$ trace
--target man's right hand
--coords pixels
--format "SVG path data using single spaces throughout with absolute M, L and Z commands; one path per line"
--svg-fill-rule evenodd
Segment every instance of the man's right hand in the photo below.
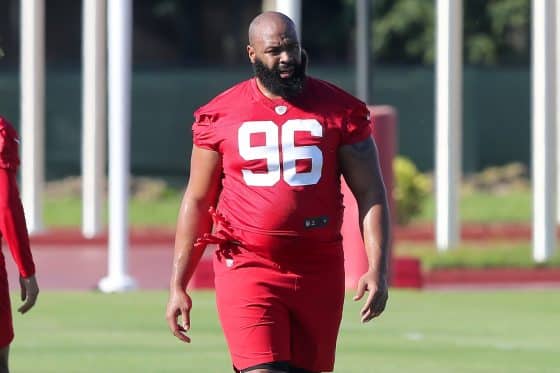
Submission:
M 26 278 L 20 276 L 19 280 L 20 284 L 21 292 L 21 300 L 25 302 L 17 309 L 20 313 L 24 314 L 28 311 L 35 305 L 39 292 L 39 288 L 36 279 L 37 278 L 33 275 Z
M 170 329 L 173 335 L 182 341 L 188 343 L 192 341 L 186 334 L 190 328 L 190 311 L 192 307 L 192 300 L 185 290 L 181 289 L 173 289 L 170 293 L 170 297 L 167 305 L 166 318 Z M 183 324 L 179 324 L 179 315 L 181 318 Z

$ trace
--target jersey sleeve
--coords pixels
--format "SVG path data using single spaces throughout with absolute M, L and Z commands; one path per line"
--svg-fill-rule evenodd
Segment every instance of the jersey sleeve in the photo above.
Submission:
M 19 140 L 16 132 L 10 124 L 4 119 L 0 116 L 0 168 L 7 169 L 16 170 L 20 163 L 18 153 L 18 146 Z
M 28 277 L 35 274 L 35 267 L 31 252 L 25 218 L 16 179 L 16 170 L 19 165 L 18 146 L 18 137 L 14 128 L 4 119 L 0 116 L 0 233 L 8 245 L 14 260 L 22 277 Z
M 0 168 L 0 232 L 8 245 L 14 260 L 22 277 L 28 277 L 35 274 L 35 267 L 30 248 L 29 240 L 24 213 L 17 185 L 15 171 L 4 168 Z
M 365 104 L 361 103 L 360 105 L 357 105 L 350 109 L 344 119 L 344 123 L 342 141 L 343 145 L 353 144 L 364 140 L 371 136 L 371 125 L 370 112 Z
M 192 127 L 193 135 L 193 142 L 196 146 L 214 151 L 218 151 L 220 139 L 219 140 L 218 134 L 215 128 L 216 126 L 217 115 L 198 111 L 194 113 L 195 119 Z

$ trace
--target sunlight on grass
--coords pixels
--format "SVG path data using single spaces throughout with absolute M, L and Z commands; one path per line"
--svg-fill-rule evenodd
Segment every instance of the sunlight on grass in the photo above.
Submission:
M 489 268 L 504 267 L 525 268 L 548 267 L 556 267 L 560 266 L 560 252 L 557 247 L 556 253 L 550 260 L 542 264 L 535 263 L 532 257 L 532 248 L 530 242 L 507 242 L 465 243 L 457 248 L 443 252 L 438 252 L 433 243 L 416 243 L 404 242 L 396 245 L 395 250 L 395 255 L 416 257 L 420 259 L 425 270 L 441 268 Z
M 336 372 L 357 373 L 413 372 L 418 373 L 449 372 L 459 373 L 484 372 L 557 372 L 560 337 L 555 327 L 560 309 L 560 297 L 557 291 L 481 291 L 445 292 L 392 290 L 387 308 L 381 317 L 365 325 L 359 322 L 359 312 L 362 302 L 352 302 L 353 291 L 347 294 L 337 349 Z M 231 372 L 231 362 L 217 316 L 213 292 L 192 291 L 193 306 L 191 316 L 191 344 L 182 344 L 170 334 L 164 318 L 167 292 L 135 292 L 119 294 L 105 294 L 93 292 L 60 292 L 46 291 L 41 293 L 36 307 L 27 315 L 14 314 L 16 336 L 10 352 L 12 372 L 34 373 L 146 372 Z M 12 293 L 14 304 L 18 294 Z
M 461 196 L 460 205 L 460 216 L 462 222 L 495 223 L 531 222 L 531 208 L 532 204 L 530 192 L 523 192 L 513 191 L 502 195 L 479 192 L 469 193 Z M 413 220 L 413 222 L 433 223 L 435 216 L 435 200 L 432 194 L 427 200 L 421 214 Z
M 516 223 L 531 222 L 531 192 L 511 192 L 501 195 L 478 192 L 462 195 L 460 205 L 462 222 L 495 223 Z M 174 227 L 183 191 L 169 189 L 164 196 L 154 200 L 144 200 L 132 199 L 129 210 L 131 226 L 165 226 Z M 76 227 L 80 226 L 82 208 L 80 199 L 74 197 L 56 198 L 49 198 L 45 199 L 44 216 L 45 222 L 48 227 Z M 412 223 L 433 223 L 435 214 L 435 202 L 433 196 L 428 198 L 420 216 L 415 218 Z
M 155 200 L 146 200 L 132 199 L 129 208 L 129 217 L 131 225 L 137 227 L 174 227 L 176 220 L 182 195 L 179 191 L 175 191 Z M 81 223 L 82 203 L 80 198 L 68 198 L 46 199 L 45 203 L 44 214 L 45 223 L 47 227 L 79 227 Z M 105 206 L 104 216 L 107 224 L 107 206 Z

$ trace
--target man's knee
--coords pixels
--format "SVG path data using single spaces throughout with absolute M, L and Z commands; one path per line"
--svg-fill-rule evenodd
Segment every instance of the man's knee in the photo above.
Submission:
M 292 366 L 287 362 L 281 361 L 276 361 L 278 362 L 273 362 L 255 365 L 256 366 L 249 367 L 243 370 L 239 371 L 239 373 L 316 373 L 305 369 L 299 368 Z
M 291 368 L 288 362 L 282 361 L 276 361 L 272 362 L 260 364 L 250 367 L 244 369 L 238 372 L 243 373 L 291 373 Z
M 304 369 L 295 367 L 291 367 L 289 371 L 289 373 L 317 373 Z

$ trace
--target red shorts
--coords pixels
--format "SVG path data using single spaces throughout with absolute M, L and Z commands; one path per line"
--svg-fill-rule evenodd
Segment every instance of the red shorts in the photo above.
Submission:
M 295 271 L 252 252 L 242 249 L 228 258 L 215 254 L 214 263 L 216 299 L 219 316 L 228 345 L 234 367 L 239 370 L 260 364 L 275 361 L 287 361 L 293 366 L 313 371 L 332 371 L 334 366 L 336 342 L 342 315 L 344 296 L 344 264 L 343 253 L 321 257 L 312 265 L 305 265 L 306 271 Z
M 10 302 L 8 281 L 4 258 L 0 250 L 0 349 L 10 344 L 14 337 Z

